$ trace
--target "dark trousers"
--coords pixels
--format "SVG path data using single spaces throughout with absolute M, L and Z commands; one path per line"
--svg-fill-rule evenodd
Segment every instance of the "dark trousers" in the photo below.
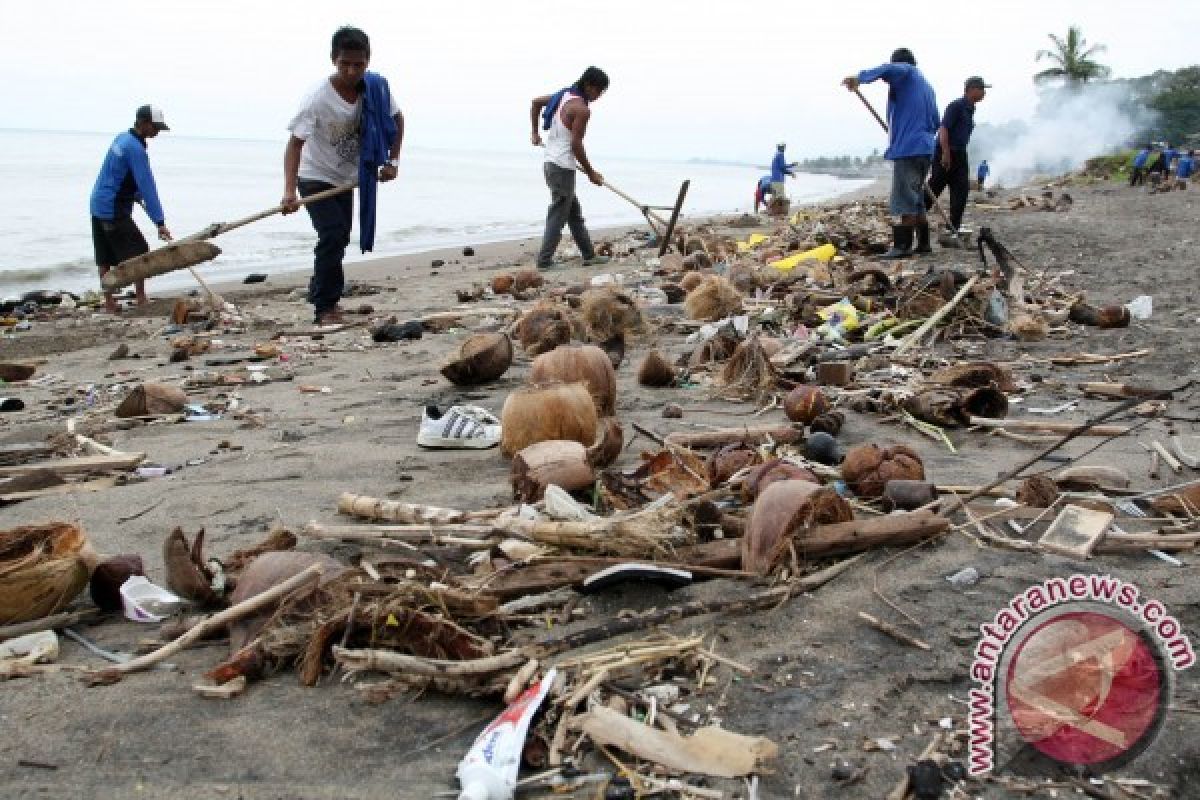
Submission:
M 314 307 L 317 315 L 334 309 L 341 298 L 344 284 L 343 260 L 346 248 L 350 241 L 353 217 L 353 191 L 348 191 L 305 206 L 318 237 L 314 250 L 314 270 L 309 283 L 308 300 Z M 334 187 L 326 182 L 303 180 L 298 182 L 298 192 L 302 198 Z
M 1129 186 L 1134 187 L 1144 183 L 1146 169 L 1143 167 L 1134 167 L 1131 174 Z
M 548 208 L 544 234 L 536 264 L 540 269 L 552 266 L 554 253 L 561 239 L 563 226 L 567 226 L 584 259 L 594 258 L 595 252 L 575 192 L 576 170 L 563 168 L 550 162 L 544 162 L 544 174 L 546 183 L 551 192 L 551 202 Z
M 941 151 L 939 146 L 935 153 L 928 185 L 933 197 L 926 197 L 926 209 L 932 209 L 934 197 L 938 197 L 945 188 L 949 187 L 950 199 L 949 217 L 952 227 L 956 230 L 961 226 L 970 188 L 968 156 L 966 151 L 952 150 L 952 161 L 950 169 L 946 171 L 941 162 Z

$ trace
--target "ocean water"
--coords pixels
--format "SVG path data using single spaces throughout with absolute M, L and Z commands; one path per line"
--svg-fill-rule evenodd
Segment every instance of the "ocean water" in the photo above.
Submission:
M 525 153 L 469 152 L 405 147 L 397 181 L 380 186 L 375 251 L 360 255 L 355 238 L 348 249 L 347 264 L 369 258 L 540 235 L 548 197 L 541 173 L 542 150 L 532 147 Z M 79 291 L 98 287 L 90 231 L 88 197 L 104 154 L 116 131 L 106 134 L 0 130 L 0 170 L 7 188 L 0 200 L 0 297 L 39 288 Z M 169 229 L 179 238 L 214 223 L 234 220 L 277 204 L 282 193 L 282 142 L 180 137 L 168 131 L 150 142 L 150 155 Z M 749 211 L 759 170 L 749 167 L 607 158 L 595 153 L 592 158 L 607 180 L 639 200 L 656 205 L 671 205 L 684 178 L 692 181 L 683 213 L 687 215 Z M 240 279 L 250 272 L 279 272 L 308 268 L 315 237 L 304 211 L 294 215 L 270 217 L 214 239 L 224 252 L 215 260 L 197 267 L 203 276 L 215 280 Z M 590 227 L 642 222 L 640 212 L 608 190 L 593 186 L 580 175 L 579 196 Z M 867 182 L 804 173 L 788 183 L 793 203 L 823 200 L 855 189 Z M 150 287 L 173 288 L 194 283 L 185 270 L 152 279 Z M 156 243 L 153 224 L 135 207 L 135 218 L 152 246 Z

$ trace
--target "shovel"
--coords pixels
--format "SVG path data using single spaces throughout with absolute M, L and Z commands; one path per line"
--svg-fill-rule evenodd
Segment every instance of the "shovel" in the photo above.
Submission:
M 157 249 L 124 261 L 106 273 L 101 279 L 101 284 L 107 292 L 145 279 L 185 268 L 189 269 L 211 297 L 216 297 L 192 267 L 216 258 L 221 252 L 219 248 L 206 240 L 282 212 L 284 208 L 281 204 L 228 223 L 213 223 L 202 230 Z M 300 199 L 297 204 L 302 206 L 349 191 L 357 186 L 357 180 Z
M 937 210 L 939 216 L 942 220 L 957 246 L 962 247 L 963 243 L 956 229 L 952 226 L 948 217 L 942 208 L 939 201 L 926 184 L 923 188 L 927 197 L 931 199 L 933 207 Z M 888 125 L 858 88 L 852 89 L 886 133 L 889 131 Z

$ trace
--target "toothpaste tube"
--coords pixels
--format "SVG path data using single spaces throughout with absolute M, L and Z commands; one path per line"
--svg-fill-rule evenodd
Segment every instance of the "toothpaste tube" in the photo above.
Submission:
M 513 798 L 527 731 L 533 718 L 556 678 L 556 669 L 550 669 L 540 682 L 527 689 L 505 711 L 484 729 L 459 765 L 457 776 L 462 788 L 458 800 L 509 800 Z

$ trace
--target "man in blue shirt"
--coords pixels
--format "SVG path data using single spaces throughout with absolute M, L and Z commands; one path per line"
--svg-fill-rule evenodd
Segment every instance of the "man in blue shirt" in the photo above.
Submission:
M 782 198 L 786 196 L 786 189 L 785 182 L 786 176 L 794 176 L 793 168 L 797 166 L 795 162 L 787 163 L 785 159 L 786 143 L 779 143 L 771 164 L 771 174 L 770 178 L 772 195 Z
M 768 196 L 773 196 L 772 175 L 764 175 L 757 181 L 754 198 L 754 213 L 757 214 L 760 206 L 765 206 L 769 208 Z
M 913 255 L 914 231 L 918 234 L 917 253 L 931 253 L 924 198 L 925 182 L 934 148 L 939 119 L 934 91 L 916 65 L 915 56 L 906 48 L 899 48 L 892 55 L 889 63 L 845 78 L 842 83 L 849 91 L 856 91 L 861 84 L 883 79 L 889 86 L 887 112 L 889 143 L 884 158 L 893 162 L 893 173 L 890 206 L 891 213 L 899 218 L 899 223 L 893 225 L 893 247 L 883 255 L 884 259 L 908 258 Z
M 1194 150 L 1188 150 L 1178 161 L 1177 167 L 1175 188 L 1182 190 L 1187 189 L 1188 180 L 1195 170 L 1194 159 Z
M 967 79 L 964 85 L 964 94 L 947 105 L 937 132 L 937 140 L 929 183 L 929 192 L 924 200 L 926 209 L 931 209 L 934 201 L 947 186 L 950 191 L 950 203 L 949 218 L 952 229 L 957 232 L 961 226 L 969 191 L 969 168 L 967 147 L 974 127 L 974 116 L 976 105 L 983 100 L 988 86 L 981 77 L 974 76 Z
M 1140 149 L 1133 159 L 1129 187 L 1134 187 L 1144 183 L 1146 168 L 1151 152 L 1151 145 L 1146 145 Z
M 161 109 L 145 104 L 136 110 L 134 127 L 118 135 L 110 145 L 91 193 L 89 202 L 96 263 L 101 277 L 123 261 L 148 252 L 148 244 L 132 218 L 132 207 L 135 202 L 141 204 L 156 227 L 160 240 L 171 241 L 171 235 L 167 227 L 147 155 L 148 140 L 167 129 Z M 144 281 L 136 281 L 136 302 L 142 306 L 147 302 Z M 115 314 L 119 309 L 111 292 L 104 292 L 105 308 Z
M 986 180 L 990 175 L 990 168 L 986 159 L 982 159 L 977 169 L 977 187 L 979 191 L 983 191 Z

